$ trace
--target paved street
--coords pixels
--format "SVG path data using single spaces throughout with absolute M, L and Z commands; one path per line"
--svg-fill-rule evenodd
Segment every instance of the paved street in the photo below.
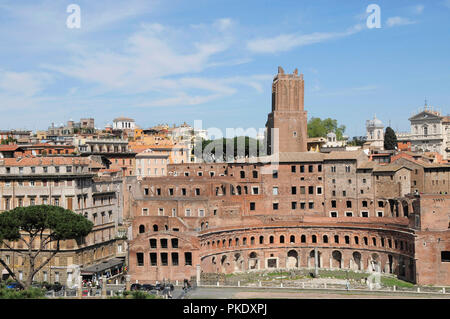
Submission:
M 189 291 L 185 298 L 186 299 L 251 299 L 255 298 L 270 299 L 355 299 L 355 296 L 360 299 L 380 299 L 384 298 L 395 299 L 409 299 L 413 298 L 424 299 L 436 298 L 441 299 L 450 299 L 450 295 L 428 294 L 406 293 L 368 292 L 356 292 L 352 291 L 348 292 L 344 291 L 306 290 L 287 289 L 285 290 L 272 289 L 232 288 L 221 287 L 219 288 L 196 288 L 195 290 Z

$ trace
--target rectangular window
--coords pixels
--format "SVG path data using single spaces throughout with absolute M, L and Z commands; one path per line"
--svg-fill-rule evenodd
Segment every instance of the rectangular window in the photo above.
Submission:
M 185 265 L 190 265 L 191 267 L 192 263 L 192 253 L 190 252 L 186 252 L 184 253 L 185 257 Z
M 278 210 L 279 203 L 278 205 L 278 203 L 273 203 L 273 210 Z
M 157 240 L 155 239 L 151 239 L 149 240 L 150 246 L 150 248 L 157 248 Z
M 338 217 L 338 213 L 336 212 L 330 212 L 330 216 L 334 218 L 337 218 Z
M 174 266 L 178 266 L 179 263 L 178 258 L 178 253 L 171 253 L 172 265 Z
M 252 187 L 252 194 L 254 195 L 258 195 L 259 193 L 259 188 L 257 187 Z
M 157 266 L 157 253 L 150 253 L 150 265 L 153 266 Z
M 363 211 L 362 213 L 361 211 L 361 216 L 365 218 L 369 217 L 369 213 L 367 211 Z
M 308 204 L 309 209 L 314 209 L 314 202 L 310 202 L 308 203 L 309 205 Z
M 253 211 L 255 210 L 255 202 L 250 202 L 250 210 Z
M 300 186 L 300 194 L 305 194 L 305 186 Z
M 322 187 L 317 187 L 316 190 L 317 195 L 321 195 L 322 193 Z
M 277 170 L 273 170 L 272 176 L 274 179 L 278 178 L 278 171 Z
M 291 172 L 294 173 L 296 172 L 296 166 L 294 165 L 292 166 L 291 167 Z
M 297 190 L 296 186 L 292 186 L 291 189 L 291 194 L 295 195 L 296 193 L 297 195 Z
M 168 254 L 166 253 L 162 253 L 160 254 L 161 256 L 161 265 L 164 266 L 168 266 Z
M 309 165 L 308 168 L 308 172 L 311 172 L 309 173 L 313 172 L 313 165 Z
M 332 208 L 336 208 L 337 207 L 337 203 L 336 200 L 332 200 L 331 202 L 331 206 Z
M 190 217 L 191 215 L 191 210 L 189 209 L 185 209 L 185 215 L 186 217 Z
M 144 266 L 144 254 L 142 253 L 136 253 L 137 262 L 137 266 Z
M 296 209 L 297 207 L 297 202 L 291 202 L 291 209 Z
M 148 216 L 148 208 L 143 208 L 142 211 L 142 216 Z
M 306 206 L 306 203 L 305 202 L 301 202 L 300 204 L 300 208 L 304 210 Z
M 168 240 L 163 238 L 159 240 L 161 241 L 160 242 L 161 248 L 167 248 L 168 246 Z
M 178 239 L 176 238 L 172 238 L 171 240 L 171 244 L 172 248 L 178 248 Z
M 450 262 L 450 251 L 441 251 L 441 262 Z
M 159 208 L 158 211 L 158 216 L 164 216 L 164 208 Z
M 346 217 L 353 217 L 353 213 L 351 212 L 346 212 L 345 215 L 346 213 Z
M 200 195 L 200 188 L 196 188 L 195 191 L 195 195 L 198 196 Z
M 278 187 L 273 187 L 273 195 L 278 195 Z
M 305 168 L 304 165 L 301 165 L 300 168 L 300 172 L 303 173 L 305 172 Z
M 198 216 L 200 217 L 204 217 L 205 215 L 205 210 L 203 209 L 199 209 L 198 212 Z
M 314 186 L 309 186 L 308 189 L 308 194 L 314 194 Z

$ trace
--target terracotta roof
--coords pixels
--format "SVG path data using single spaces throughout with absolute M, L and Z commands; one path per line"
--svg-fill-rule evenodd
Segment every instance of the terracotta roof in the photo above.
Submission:
M 74 165 L 72 164 L 81 165 L 89 165 L 92 161 L 86 158 L 72 157 L 20 157 L 16 158 L 5 158 L 0 160 L 0 165 L 5 166 L 37 166 L 58 165 Z
M 403 165 L 393 164 L 389 164 L 387 165 L 378 165 L 374 167 L 373 172 L 394 172 L 399 170 L 403 168 L 405 168 L 409 170 L 411 170 L 411 169 Z
M 373 169 L 377 164 L 376 162 L 372 161 L 365 161 L 361 163 L 360 163 L 357 168 L 358 169 Z
M 18 149 L 19 147 L 19 146 L 15 144 L 13 145 L 0 145 L 0 152 L 5 151 L 14 151 Z
M 355 151 L 333 151 L 325 155 L 325 160 L 332 160 L 351 159 L 357 159 L 362 156 L 365 158 L 369 158 L 368 157 L 364 152 L 363 150 L 357 150 Z

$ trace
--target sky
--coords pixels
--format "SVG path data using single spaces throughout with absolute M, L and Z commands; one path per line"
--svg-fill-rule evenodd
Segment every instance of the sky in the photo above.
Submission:
M 225 134 L 227 128 L 259 129 L 264 127 L 271 108 L 271 85 L 279 65 L 289 74 L 297 67 L 305 80 L 305 108 L 309 117 L 333 118 L 346 127 L 346 136 L 365 135 L 365 121 L 375 116 L 397 131 L 409 131 L 409 117 L 426 103 L 447 115 L 450 111 L 450 0 L 358 0 L 276 0 L 114 0 L 110 1 L 74 0 L 0 0 L 0 129 L 19 129 L 40 130 L 72 120 L 94 116 L 97 128 L 102 128 L 116 117 L 123 116 L 134 118 L 140 127 L 145 128 L 164 123 L 171 125 L 186 122 L 193 125 L 195 120 L 201 120 L 203 129 L 218 128 Z M 367 22 L 374 11 L 366 10 L 373 3 L 380 9 L 380 28 L 369 28 Z M 68 28 L 75 12 L 67 7 L 75 3 L 80 9 L 80 28 Z

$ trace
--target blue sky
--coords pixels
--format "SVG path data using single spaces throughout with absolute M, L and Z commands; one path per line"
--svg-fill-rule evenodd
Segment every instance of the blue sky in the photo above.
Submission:
M 450 0 L 425 1 L 403 0 L 376 1 L 330 0 L 301 1 L 297 0 L 188 0 L 68 1 L 2 0 L 0 4 L 0 111 L 0 129 L 46 129 L 52 122 L 58 124 L 84 117 L 95 117 L 97 127 L 102 127 L 118 116 L 132 117 L 143 128 L 161 123 L 178 124 L 202 119 L 204 128 L 263 128 L 270 110 L 271 83 L 279 65 L 290 74 L 296 67 L 305 77 L 305 106 L 309 117 L 331 117 L 347 127 L 346 135 L 365 135 L 365 121 L 375 115 L 398 131 L 409 131 L 408 118 L 424 104 L 424 99 L 444 113 L 449 113 L 450 95 Z M 76 3 L 81 9 L 81 29 L 71 29 L 66 26 L 67 5 Z M 377 4 L 381 9 L 381 28 L 369 29 L 366 24 L 368 4 Z

